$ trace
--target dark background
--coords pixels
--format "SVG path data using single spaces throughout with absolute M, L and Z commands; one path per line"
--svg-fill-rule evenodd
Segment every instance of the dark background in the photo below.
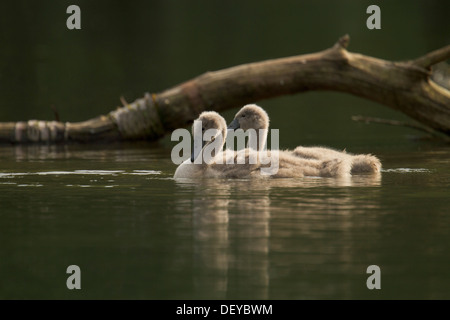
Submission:
M 82 121 L 110 111 L 120 105 L 120 95 L 130 102 L 148 92 L 159 92 L 203 73 L 245 63 L 319 51 L 329 47 L 341 36 L 348 33 L 352 39 L 348 50 L 390 60 L 409 60 L 448 44 L 450 39 L 450 1 L 276 1 L 193 1 L 10 1 L 0 3 L 0 121 L 14 121 L 34 119 L 54 120 L 52 106 L 57 109 L 62 121 Z M 344 142 L 359 135 L 365 141 L 360 144 L 376 144 L 374 140 L 386 143 L 383 137 L 390 139 L 410 134 L 412 130 L 374 125 L 368 126 L 352 122 L 349 117 L 356 114 L 401 119 L 406 117 L 378 104 L 341 93 L 313 92 L 258 102 L 270 112 L 272 128 L 281 129 L 281 147 L 292 147 L 299 144 L 299 136 L 309 142 L 346 146 Z M 367 6 L 377 4 L 381 9 L 381 30 L 370 30 L 366 28 Z M 81 30 L 66 29 L 67 7 L 76 3 L 81 9 Z M 224 113 L 229 122 L 236 110 Z

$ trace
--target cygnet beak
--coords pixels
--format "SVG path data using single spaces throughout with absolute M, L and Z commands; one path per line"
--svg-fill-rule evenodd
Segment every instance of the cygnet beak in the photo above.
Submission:
M 240 124 L 238 120 L 236 119 L 235 119 L 228 125 L 227 129 L 231 129 L 233 130 L 238 129 L 240 128 Z

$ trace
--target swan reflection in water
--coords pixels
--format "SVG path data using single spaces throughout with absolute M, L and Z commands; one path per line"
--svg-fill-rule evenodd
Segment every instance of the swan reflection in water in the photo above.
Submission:
M 175 205 L 179 211 L 186 212 L 192 211 L 194 283 L 197 298 L 218 299 L 270 299 L 271 278 L 277 277 L 277 271 L 284 272 L 286 265 L 277 266 L 280 261 L 274 263 L 272 255 L 284 253 L 283 243 L 292 235 L 293 230 L 300 235 L 311 236 L 311 230 L 305 230 L 306 225 L 309 229 L 327 214 L 336 214 L 337 209 L 340 215 L 350 215 L 350 211 L 361 210 L 366 206 L 378 206 L 377 202 L 369 201 L 362 203 L 353 199 L 347 187 L 378 187 L 381 183 L 381 175 L 372 175 L 341 179 L 329 178 L 276 179 L 263 181 L 236 179 L 176 179 L 176 185 L 181 191 L 193 197 L 176 200 Z M 292 218 L 296 221 L 294 226 L 281 225 Z M 348 248 L 339 254 L 343 256 L 351 254 Z M 302 197 L 311 193 L 315 194 L 306 200 Z M 328 195 L 323 189 L 331 191 Z

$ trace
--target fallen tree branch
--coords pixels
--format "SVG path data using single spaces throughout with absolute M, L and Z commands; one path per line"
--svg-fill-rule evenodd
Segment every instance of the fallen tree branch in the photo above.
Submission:
M 410 62 L 410 63 L 420 67 L 426 68 L 430 68 L 431 66 L 436 64 L 442 61 L 449 59 L 450 45 L 447 46 L 442 48 L 431 52 Z
M 346 34 L 332 48 L 316 53 L 247 64 L 213 72 L 209 72 L 160 93 L 148 94 L 130 104 L 123 100 L 126 105 L 106 115 L 78 123 L 38 121 L 0 123 L 0 142 L 18 143 L 31 142 L 88 142 L 143 139 L 156 140 L 177 128 L 184 127 L 205 110 L 220 111 L 241 106 L 248 103 L 287 94 L 293 94 L 313 90 L 331 90 L 344 92 L 375 101 L 402 112 L 426 126 L 450 136 L 450 91 L 442 87 L 430 80 L 430 66 L 439 62 L 450 58 L 450 45 L 427 54 L 417 59 L 403 62 L 392 62 L 346 51 L 350 38 Z

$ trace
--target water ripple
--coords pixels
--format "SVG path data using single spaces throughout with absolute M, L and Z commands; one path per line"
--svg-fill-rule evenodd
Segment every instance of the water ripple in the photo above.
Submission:
M 394 168 L 392 169 L 386 169 L 382 170 L 382 172 L 389 173 L 431 173 L 432 171 L 428 169 L 424 168 Z
M 33 172 L 8 172 L 0 173 L 0 178 L 9 178 L 17 176 L 28 176 L 37 175 L 41 176 L 46 175 L 53 175 L 57 176 L 62 175 L 107 175 L 116 176 L 120 174 L 123 175 L 157 175 L 161 174 L 161 171 L 151 170 L 134 170 L 131 172 L 126 172 L 123 170 L 75 170 L 73 171 L 55 171 Z

